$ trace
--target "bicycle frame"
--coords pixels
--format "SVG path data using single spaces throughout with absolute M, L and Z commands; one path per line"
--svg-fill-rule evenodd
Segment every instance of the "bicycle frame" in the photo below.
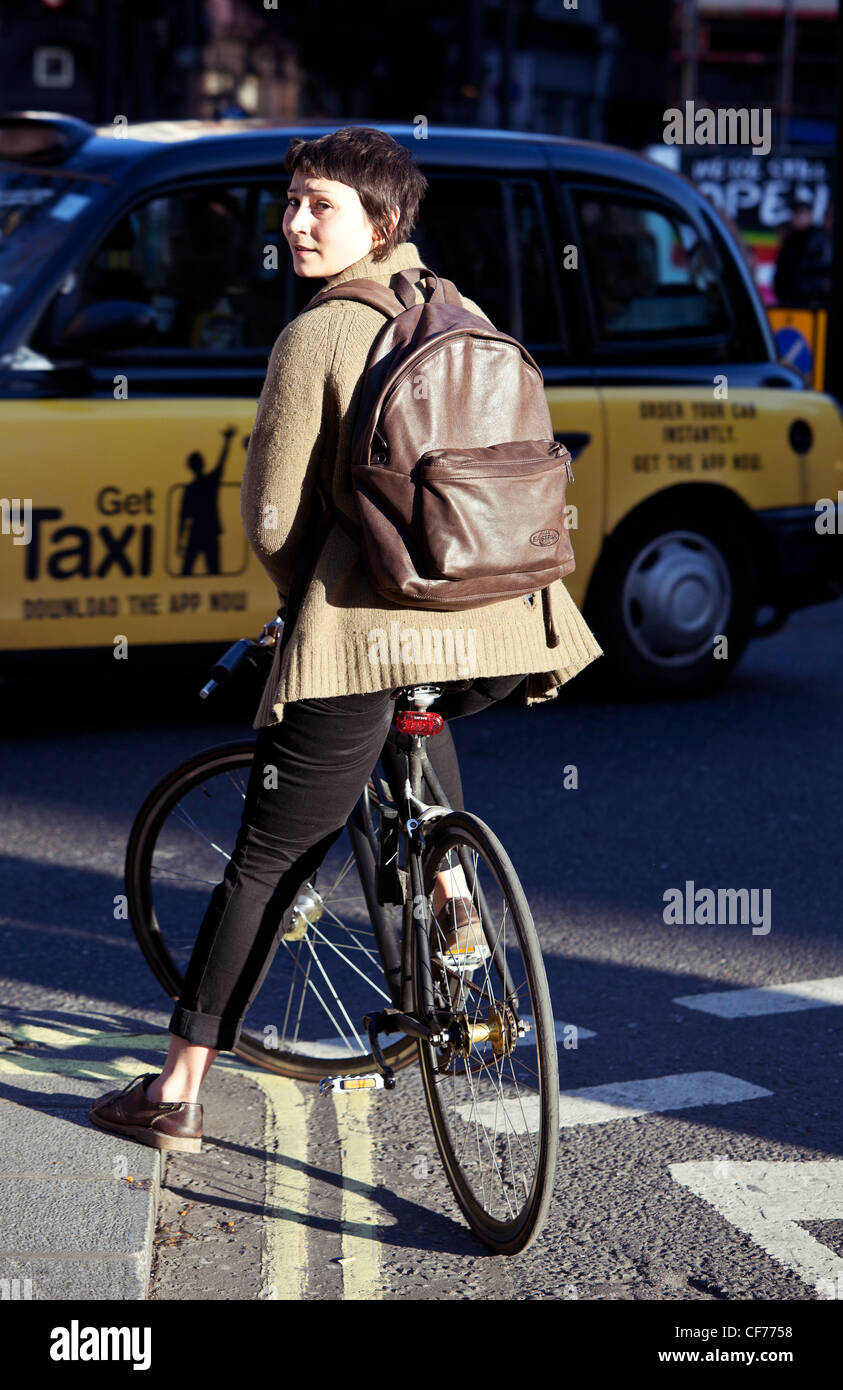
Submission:
M 397 813 L 397 834 L 404 837 L 406 869 L 397 866 L 398 839 L 396 835 L 394 881 L 400 892 L 384 897 L 380 880 L 381 858 L 375 867 L 371 843 L 361 819 L 359 802 L 346 824 L 356 858 L 367 871 L 360 876 L 387 987 L 392 1004 L 378 1013 L 364 1017 L 372 1052 L 389 1088 L 395 1085 L 392 1069 L 386 1063 L 377 1040 L 377 1033 L 402 1032 L 437 1044 L 448 1039 L 439 1029 L 451 1019 L 451 1012 L 435 1007 L 428 916 L 422 876 L 422 829 L 428 822 L 453 812 L 427 756 L 423 742 L 428 735 L 398 733 L 398 746 L 405 755 L 404 784 L 395 786 L 388 772 L 387 779 Z M 204 700 L 245 662 L 272 648 L 283 629 L 283 620 L 277 616 L 266 623 L 258 639 L 240 639 L 218 661 L 200 695 Z M 520 1025 L 517 996 L 503 949 L 489 929 L 490 915 L 482 888 L 477 882 L 477 905 L 483 930 L 508 1003 Z M 422 709 L 443 693 L 441 684 L 403 686 L 395 695 Z M 382 908 L 388 903 L 404 906 L 400 946 Z M 414 951 L 418 951 L 422 1018 L 413 1013 Z M 467 851 L 462 847 L 457 854 L 467 879 L 472 875 Z M 423 778 L 427 781 L 437 802 L 427 805 L 421 797 Z M 470 685 L 471 681 L 456 682 L 456 687 Z M 379 829 L 379 842 L 383 834 L 383 815 Z
M 429 924 L 422 874 L 423 827 L 453 811 L 426 753 L 425 740 L 430 735 L 398 734 L 398 746 L 405 756 L 404 786 L 395 786 L 388 773 L 387 780 L 397 808 L 398 830 L 406 845 L 406 868 L 394 871 L 403 893 L 403 916 L 400 952 L 393 928 L 386 922 L 382 909 L 387 900 L 377 887 L 374 902 L 367 901 L 392 1005 L 363 1018 L 373 1055 L 389 1089 L 395 1084 L 393 1073 L 383 1056 L 377 1038 L 378 1033 L 402 1032 L 438 1044 L 448 1038 L 440 1029 L 451 1020 L 451 1011 L 435 1008 Z M 515 988 L 500 941 L 491 937 L 489 908 L 480 884 L 476 883 L 477 901 L 483 930 L 508 1001 L 519 1023 Z M 370 864 L 375 860 L 358 812 L 349 828 L 355 853 L 362 853 Z M 413 986 L 415 950 L 420 968 L 421 1018 L 414 1010 Z M 436 801 L 428 805 L 420 796 L 425 778 Z M 468 878 L 471 874 L 466 849 L 459 850 L 459 860 Z M 383 834 L 383 817 L 379 830 Z

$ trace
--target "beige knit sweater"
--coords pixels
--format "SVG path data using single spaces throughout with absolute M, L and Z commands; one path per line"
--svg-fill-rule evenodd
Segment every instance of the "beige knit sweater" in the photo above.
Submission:
M 453 613 L 402 608 L 379 595 L 368 578 L 360 548 L 337 523 L 327 534 L 282 657 L 279 642 L 253 727 L 282 721 L 284 704 L 299 699 L 376 691 L 422 681 L 451 681 L 470 677 L 527 673 L 526 702 L 531 704 L 554 697 L 561 685 L 603 653 L 561 580 L 552 585 L 552 614 L 560 634 L 560 646 L 548 648 L 539 593 L 532 602 L 519 597 Z M 286 602 L 297 550 L 308 523 L 312 490 L 316 482 L 353 521 L 357 515 L 349 468 L 351 433 L 370 346 L 387 319 L 369 306 L 351 301 L 330 301 L 291 320 L 274 343 L 249 442 L 241 491 L 241 514 L 248 541 L 274 583 L 283 606 Z M 388 285 L 399 271 L 424 264 L 414 243 L 401 243 L 379 265 L 368 255 L 314 287 L 314 291 L 365 276 Z M 474 313 L 483 311 L 464 295 L 461 302 Z M 417 302 L 425 297 L 416 285 Z

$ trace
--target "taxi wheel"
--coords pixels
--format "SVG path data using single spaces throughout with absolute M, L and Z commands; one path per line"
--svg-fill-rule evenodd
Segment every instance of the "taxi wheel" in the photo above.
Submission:
M 675 503 L 653 507 L 622 524 L 606 544 L 590 584 L 584 614 L 606 655 L 593 666 L 602 693 L 663 698 L 711 693 L 726 683 L 746 648 L 754 629 L 757 581 L 749 537 L 739 529 L 738 519 L 695 503 L 693 508 L 678 508 Z

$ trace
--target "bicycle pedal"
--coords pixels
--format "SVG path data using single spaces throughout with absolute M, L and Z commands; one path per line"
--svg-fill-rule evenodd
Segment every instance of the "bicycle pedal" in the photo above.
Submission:
M 326 1094 L 339 1091 L 351 1091 L 384 1088 L 384 1076 L 380 1073 L 375 1072 L 350 1076 L 327 1077 L 320 1080 L 319 1087 L 320 1094 Z
M 440 953 L 440 958 L 447 970 L 459 974 L 476 969 L 489 959 L 491 954 L 488 947 L 473 947 L 462 951 L 454 950 L 444 953 Z

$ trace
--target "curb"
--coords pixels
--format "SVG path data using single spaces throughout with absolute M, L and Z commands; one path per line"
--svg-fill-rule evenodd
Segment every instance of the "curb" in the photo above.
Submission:
M 74 1070 L 49 1071 L 55 1061 L 23 1051 L 7 1034 L 0 1055 L 0 1299 L 145 1300 L 148 1293 L 162 1166 L 162 1152 L 93 1127 L 87 1115 L 92 1101 L 109 1090 L 122 1088 L 132 1076 L 155 1067 L 131 1058 L 131 1073 L 112 1056 L 108 1062 L 74 1060 Z

